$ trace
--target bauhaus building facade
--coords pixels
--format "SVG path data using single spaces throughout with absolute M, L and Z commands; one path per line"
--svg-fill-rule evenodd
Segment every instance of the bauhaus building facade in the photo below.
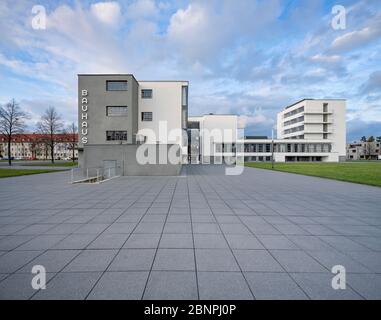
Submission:
M 246 161 L 271 161 L 273 157 L 276 162 L 297 161 L 316 161 L 337 162 L 345 159 L 346 152 L 345 147 L 345 100 L 321 99 L 304 99 L 285 108 L 277 115 L 277 136 L 272 139 L 265 137 L 244 136 L 239 128 L 237 115 L 226 115 L 208 114 L 201 116 L 188 117 L 188 89 L 189 85 L 187 81 L 137 81 L 132 74 L 79 74 L 78 79 L 79 158 L 80 166 L 85 169 L 106 168 L 117 168 L 122 175 L 178 175 L 184 163 L 220 163 L 220 157 L 242 156 Z M 176 154 L 177 161 L 163 161 L 162 155 L 143 165 L 137 157 L 142 145 L 148 153 L 162 151 L 166 154 Z

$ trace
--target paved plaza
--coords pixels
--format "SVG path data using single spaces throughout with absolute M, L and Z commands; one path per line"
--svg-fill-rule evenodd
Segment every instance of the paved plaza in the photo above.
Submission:
M 101 184 L 69 184 L 70 172 L 64 172 L 0 179 L 0 299 L 381 299 L 381 188 L 259 169 L 247 168 L 241 176 L 225 176 L 220 166 L 196 166 L 185 167 L 182 177 L 120 177 Z M 43 265 L 47 272 L 46 290 L 34 290 L 31 285 L 33 275 L 31 271 L 34 265 Z M 331 285 L 333 275 L 330 270 L 336 264 L 346 268 L 346 290 L 334 290 Z

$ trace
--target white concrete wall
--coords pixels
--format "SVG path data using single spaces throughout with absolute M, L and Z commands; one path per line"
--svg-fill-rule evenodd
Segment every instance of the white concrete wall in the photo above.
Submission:
M 182 81 L 139 81 L 139 89 L 138 108 L 139 112 L 138 119 L 138 127 L 139 131 L 145 129 L 152 129 L 157 138 L 148 137 L 146 141 L 148 143 L 155 143 L 159 141 L 161 143 L 178 144 L 184 147 L 184 141 L 180 138 L 175 136 L 171 137 L 169 133 L 181 130 L 182 126 L 182 86 L 188 86 L 188 82 Z M 159 130 L 159 126 L 160 122 L 166 122 L 166 133 L 168 136 L 167 141 L 164 136 L 160 137 Z M 141 89 L 152 89 L 152 99 L 142 99 L 141 94 Z M 152 112 L 153 117 L 152 121 L 141 121 L 141 112 Z M 164 129 L 165 125 L 161 128 Z
M 346 113 L 346 101 L 337 99 L 318 99 L 314 100 L 304 100 L 278 113 L 277 118 L 277 135 L 278 139 L 281 139 L 304 134 L 304 140 L 318 140 L 323 139 L 323 104 L 328 102 L 327 125 L 327 140 L 332 141 L 332 152 L 337 153 L 341 157 L 345 157 L 346 153 L 346 121 L 345 117 Z M 283 135 L 283 130 L 295 127 L 300 125 L 304 125 L 304 131 L 300 131 Z M 298 117 L 304 115 L 304 121 L 287 126 L 282 125 L 287 121 Z M 304 106 L 304 112 L 300 113 L 284 118 L 284 114 L 297 109 L 302 106 Z

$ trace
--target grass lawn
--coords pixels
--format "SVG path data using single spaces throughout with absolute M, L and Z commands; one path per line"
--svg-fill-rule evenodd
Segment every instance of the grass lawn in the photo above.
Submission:
M 332 163 L 274 163 L 274 170 L 299 174 L 314 176 L 344 181 L 377 186 L 381 187 L 381 162 L 367 162 L 354 162 Z M 272 170 L 271 167 L 271 163 L 265 163 L 247 162 L 245 166 Z
M 20 169 L 22 170 L 14 169 L 4 169 L 0 168 L 0 178 L 12 177 L 26 175 L 36 174 L 54 172 L 59 172 L 62 170 L 58 170 L 40 169 Z
M 25 166 L 29 166 L 52 167 L 76 167 L 78 166 L 78 162 L 74 162 L 70 161 L 71 162 L 54 162 L 56 163 L 47 162 L 31 163 L 25 164 Z

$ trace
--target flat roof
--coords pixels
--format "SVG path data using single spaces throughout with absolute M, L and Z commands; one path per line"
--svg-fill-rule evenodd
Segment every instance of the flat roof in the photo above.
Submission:
M 239 116 L 236 114 L 217 114 L 211 113 L 213 114 L 208 113 L 208 114 L 199 115 L 187 116 L 190 117 L 196 117 L 211 116 Z
M 133 74 L 125 73 L 126 74 L 120 73 L 122 74 L 116 73 L 92 73 L 94 74 L 88 73 L 80 73 L 76 75 L 79 76 L 129 76 L 133 77 L 133 78 L 137 83 L 138 81 Z
M 130 76 L 134 78 L 137 82 L 184 82 L 189 83 L 189 81 L 187 80 L 137 80 L 133 74 L 127 73 L 92 73 L 94 74 L 88 73 L 80 73 L 76 75 L 79 76 Z
M 284 110 L 289 108 L 304 101 L 318 101 L 333 100 L 344 101 L 347 99 L 332 99 L 334 98 L 322 99 L 307 98 L 303 98 L 305 99 L 302 99 L 292 104 L 285 107 Z

